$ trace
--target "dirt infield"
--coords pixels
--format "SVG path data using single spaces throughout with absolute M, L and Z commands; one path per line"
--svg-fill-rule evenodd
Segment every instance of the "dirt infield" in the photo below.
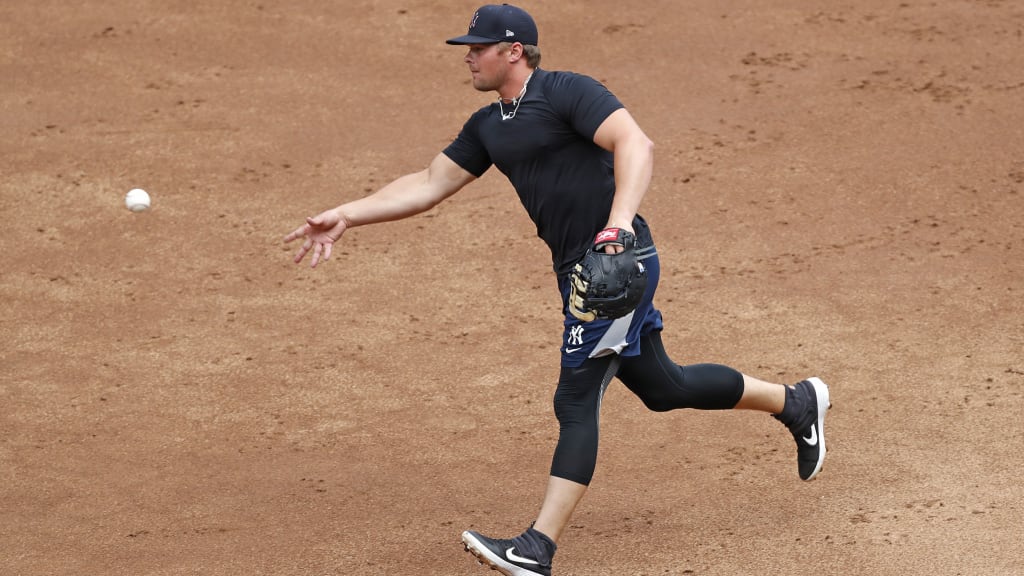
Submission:
M 463 528 L 509 536 L 522 530 L 538 509 L 557 432 L 552 406 L 561 323 L 549 257 L 507 182 L 495 170 L 425 216 L 351 231 L 326 267 L 295 266 L 280 239 L 306 216 L 423 167 L 493 95 L 474 92 L 459 49 L 442 41 L 463 32 L 476 3 L 431 0 L 275 1 L 10 0 L 0 5 L 0 300 L 0 575 L 485 575 L 458 542 Z M 644 207 L 661 252 L 666 345 L 677 362 L 723 362 L 755 376 L 788 383 L 816 373 L 831 384 L 830 454 L 819 480 L 800 483 L 791 439 L 772 418 L 745 412 L 651 414 L 619 384 L 604 401 L 599 469 L 554 562 L 556 575 L 1023 575 L 1024 486 L 1024 3 L 1008 0 L 635 2 L 524 2 L 538 20 L 545 68 L 588 72 L 616 92 L 656 143 L 656 170 Z M 152 193 L 153 210 L 133 215 L 122 204 L 133 186 Z

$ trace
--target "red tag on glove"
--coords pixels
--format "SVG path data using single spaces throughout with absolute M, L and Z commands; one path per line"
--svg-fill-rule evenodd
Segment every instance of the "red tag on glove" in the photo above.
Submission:
M 618 228 L 607 228 L 598 233 L 593 243 L 596 245 L 609 242 L 617 242 L 622 229 Z

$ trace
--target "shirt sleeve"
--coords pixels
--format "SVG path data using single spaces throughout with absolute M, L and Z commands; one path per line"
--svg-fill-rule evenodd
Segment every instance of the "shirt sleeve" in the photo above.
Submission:
M 464 125 L 456 139 L 444 149 L 443 153 L 462 168 L 478 178 L 482 176 L 493 163 L 480 137 L 480 125 L 487 112 L 486 107 L 474 113 Z
M 552 86 L 548 93 L 549 101 L 558 114 L 574 127 L 577 132 L 589 139 L 593 138 L 601 124 L 615 111 L 624 107 L 617 97 L 598 81 L 588 76 L 569 72 L 559 72 L 554 75 Z

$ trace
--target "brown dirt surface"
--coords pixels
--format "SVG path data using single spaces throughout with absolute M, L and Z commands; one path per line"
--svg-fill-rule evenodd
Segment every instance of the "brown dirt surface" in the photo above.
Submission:
M 458 542 L 464 528 L 507 537 L 522 530 L 537 512 L 558 428 L 551 409 L 562 324 L 549 257 L 509 186 L 496 170 L 424 216 L 351 231 L 325 267 L 296 266 L 281 238 L 306 217 L 424 166 L 491 95 L 472 90 L 460 50 L 442 41 L 463 32 L 476 3 L 429 0 L 273 1 L 11 0 L 0 5 L 0 227 L 0 511 L 0 573 L 7 575 L 484 575 Z M 585 72 L 609 85 L 657 144 L 656 174 L 643 208 L 660 245 L 666 345 L 677 362 L 721 362 L 756 376 L 787 383 L 815 373 L 831 384 L 830 455 L 818 480 L 799 482 L 791 437 L 770 417 L 747 412 L 650 414 L 619 384 L 605 397 L 598 475 L 561 542 L 556 575 L 1020 575 L 1024 456 L 1024 5 L 1010 0 L 805 1 L 568 1 L 524 4 L 539 21 L 545 68 Z M 154 207 L 141 215 L 125 210 L 122 197 L 133 186 L 150 191 Z

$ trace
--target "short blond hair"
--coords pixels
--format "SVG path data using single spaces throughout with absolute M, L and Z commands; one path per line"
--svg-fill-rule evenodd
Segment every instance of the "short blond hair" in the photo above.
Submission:
M 535 45 L 529 45 L 523 44 L 523 52 L 527 60 L 527 63 L 530 68 L 534 69 L 539 66 L 541 59 L 541 53 L 539 48 Z M 506 52 L 513 44 L 509 42 L 501 42 L 499 45 L 499 52 Z

